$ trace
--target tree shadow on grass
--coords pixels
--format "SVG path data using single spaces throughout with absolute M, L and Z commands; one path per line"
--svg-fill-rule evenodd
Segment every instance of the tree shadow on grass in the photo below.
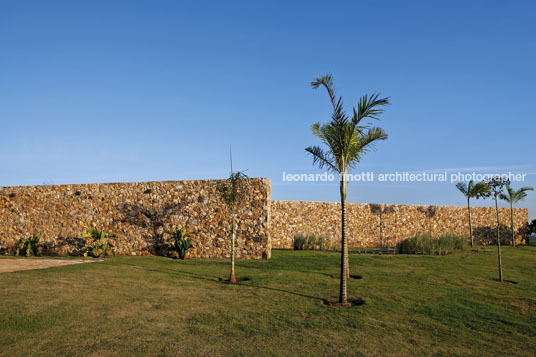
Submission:
M 193 273 L 181 270 L 173 269 L 157 268 L 142 266 L 135 264 L 121 262 L 117 264 L 132 267 L 141 270 L 162 273 L 166 274 L 170 273 L 176 275 L 177 273 L 181 273 L 190 277 L 194 279 L 203 280 L 213 282 L 218 280 L 218 276 L 214 276 L 206 274 Z
M 309 274 L 313 274 L 325 276 L 329 277 L 332 275 L 331 274 L 319 272 L 320 271 L 306 270 L 290 269 L 286 268 L 282 268 L 275 266 L 270 266 L 269 268 L 270 270 L 287 271 L 295 273 L 296 272 Z M 260 267 L 250 266 L 238 263 L 235 263 L 236 266 L 239 267 L 247 269 L 254 269 L 263 271 L 266 269 L 262 267 Z M 228 266 L 228 263 L 224 263 L 227 264 Z
M 221 277 L 205 274 L 194 273 L 182 270 L 172 269 L 168 269 L 156 268 L 140 266 L 135 264 L 125 263 L 122 262 L 117 265 L 122 265 L 132 267 L 143 270 L 168 274 L 170 273 L 176 275 L 185 275 L 191 278 L 201 280 L 212 282 L 220 284 Z M 320 301 L 324 301 L 326 299 L 319 297 L 305 294 L 282 289 L 258 285 L 253 284 L 249 283 L 247 284 L 243 284 L 239 283 L 230 283 L 227 285 L 232 285 L 243 288 L 253 288 L 280 292 L 297 296 L 316 300 Z M 243 278 L 243 281 L 252 281 L 248 276 L 247 279 Z

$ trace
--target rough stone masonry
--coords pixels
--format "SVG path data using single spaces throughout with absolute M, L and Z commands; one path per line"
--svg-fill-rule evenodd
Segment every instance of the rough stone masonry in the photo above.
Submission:
M 10 254 L 19 239 L 37 233 L 43 233 L 43 240 L 51 246 L 53 253 L 81 255 L 87 242 L 83 237 L 87 226 L 116 233 L 119 237 L 109 239 L 116 254 L 150 254 L 157 253 L 165 230 L 186 227 L 196 233 L 191 236 L 194 246 L 188 253 L 188 257 L 205 258 L 224 258 L 230 255 L 231 213 L 221 200 L 216 188 L 219 180 L 196 180 L 190 181 L 90 184 L 1 187 L 0 192 L 0 250 Z M 270 184 L 269 179 L 248 179 L 249 190 L 244 202 L 238 210 L 238 231 L 236 257 L 244 259 L 270 258 L 271 252 L 269 230 Z
M 204 258 L 228 258 L 230 249 L 230 212 L 221 200 L 216 188 L 219 180 L 186 181 L 28 186 L 0 187 L 0 253 L 11 254 L 20 238 L 29 237 L 34 233 L 42 233 L 44 243 L 51 247 L 52 253 L 78 255 L 82 254 L 87 243 L 83 236 L 88 226 L 119 234 L 110 241 L 116 254 L 157 254 L 165 230 L 186 227 L 196 233 L 191 237 L 195 248 L 189 251 L 187 257 Z M 270 200 L 270 181 L 265 178 L 248 179 L 248 190 L 244 203 L 238 211 L 237 257 L 241 259 L 268 259 L 271 255 L 271 247 L 291 248 L 296 233 L 313 233 L 325 235 L 328 240 L 327 245 L 336 248 L 340 243 L 340 204 L 331 202 L 275 201 Z M 418 233 L 430 233 L 434 235 L 445 233 L 468 235 L 467 207 L 388 205 L 350 203 L 347 208 L 349 241 L 350 247 L 373 246 L 392 246 L 402 239 Z M 473 207 L 472 211 L 474 232 L 480 244 L 494 243 L 495 212 L 493 207 Z M 517 242 L 521 243 L 526 237 L 525 227 L 528 221 L 528 209 L 515 208 L 514 213 Z M 500 222 L 510 227 L 510 209 L 500 208 Z

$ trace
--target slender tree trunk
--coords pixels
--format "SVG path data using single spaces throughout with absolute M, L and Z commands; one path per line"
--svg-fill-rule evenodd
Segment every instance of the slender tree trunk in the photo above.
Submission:
M 347 186 L 346 177 L 345 172 L 340 183 L 341 207 L 341 242 L 342 246 L 341 259 L 341 266 L 340 293 L 339 302 L 343 304 L 347 304 L 347 278 L 349 274 L 348 257 L 348 247 L 346 233 L 346 190 Z
M 513 208 L 513 204 L 514 203 L 510 202 L 511 206 L 511 227 L 512 243 L 512 247 L 515 247 L 515 240 L 514 225 Z
M 469 197 L 467 201 L 468 203 L 468 212 L 469 226 L 470 234 L 471 248 L 474 248 L 474 242 L 472 230 L 471 213 L 470 204 L 470 200 Z
M 501 282 L 503 282 L 502 271 L 501 247 L 500 236 L 500 228 L 499 213 L 498 209 L 497 196 L 495 196 L 496 215 L 497 221 L 497 236 L 498 256 L 499 280 Z
M 382 250 L 384 246 L 383 237 L 382 220 L 382 214 L 380 211 L 379 219 L 380 237 L 380 254 L 382 253 L 381 250 Z
M 235 215 L 234 206 L 232 209 L 232 231 L 231 252 L 231 269 L 229 281 L 233 283 L 237 282 L 235 274 Z

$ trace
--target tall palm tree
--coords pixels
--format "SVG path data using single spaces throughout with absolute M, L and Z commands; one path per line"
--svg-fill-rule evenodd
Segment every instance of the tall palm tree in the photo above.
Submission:
M 379 120 L 383 111 L 382 106 L 389 104 L 388 98 L 379 98 L 379 94 L 365 95 L 360 98 L 357 108 L 353 107 L 353 115 L 349 116 L 343 110 L 342 98 L 335 96 L 332 74 L 328 74 L 318 78 L 310 84 L 315 90 L 321 86 L 327 90 L 333 110 L 331 121 L 325 124 L 316 123 L 312 125 L 312 133 L 327 147 L 324 149 L 318 146 L 311 146 L 304 149 L 313 157 L 313 164 L 318 165 L 320 169 L 324 168 L 339 174 L 340 180 L 341 220 L 341 239 L 342 247 L 341 258 L 340 291 L 339 302 L 343 305 L 348 304 L 347 297 L 347 279 L 349 275 L 348 258 L 348 248 L 346 230 L 346 205 L 348 172 L 357 165 L 365 154 L 374 148 L 376 141 L 387 139 L 387 134 L 380 128 L 361 123 L 366 118 Z
M 510 204 L 511 220 L 511 231 L 512 239 L 511 243 L 513 248 L 515 245 L 514 220 L 513 213 L 513 205 L 518 202 L 524 199 L 527 195 L 527 191 L 533 191 L 533 187 L 523 187 L 518 190 L 517 191 L 511 188 L 508 183 L 506 186 L 506 193 L 501 193 L 499 197 Z
M 486 183 L 489 187 L 490 192 L 490 196 L 494 199 L 496 212 L 497 228 L 497 236 L 498 258 L 499 281 L 503 283 L 502 264 L 501 248 L 500 235 L 500 223 L 498 205 L 498 198 L 503 192 L 505 186 L 509 184 L 509 180 L 506 180 L 499 177 L 494 177 L 486 181 Z
M 231 157 L 230 163 L 231 169 L 230 176 L 216 187 L 222 199 L 231 212 L 231 268 L 229 282 L 236 283 L 237 281 L 235 274 L 235 251 L 236 229 L 236 210 L 238 206 L 244 199 L 244 195 L 247 190 L 245 187 L 247 177 L 244 173 L 239 171 L 235 172 L 233 171 L 232 162 L 232 154 Z
M 478 199 L 487 197 L 489 194 L 489 186 L 484 182 L 475 183 L 471 179 L 468 184 L 461 182 L 457 182 L 456 186 L 461 193 L 467 198 L 468 215 L 471 247 L 474 248 L 474 242 L 472 228 L 471 216 L 470 199 L 473 198 Z

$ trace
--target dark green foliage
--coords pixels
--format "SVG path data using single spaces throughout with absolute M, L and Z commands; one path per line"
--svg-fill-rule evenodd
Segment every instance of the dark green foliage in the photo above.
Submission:
M 527 225 L 527 244 L 532 245 L 536 245 L 536 218 L 529 223 Z
M 86 251 L 84 253 L 84 257 L 90 256 L 96 258 L 105 257 L 108 255 L 114 255 L 114 251 L 110 247 L 108 242 L 108 238 L 114 238 L 118 236 L 115 233 L 107 232 L 103 230 L 101 231 L 95 228 L 87 228 L 87 232 L 84 238 L 90 239 L 94 242 L 86 247 Z
M 304 250 L 305 246 L 306 248 L 306 243 L 307 239 L 306 238 L 303 234 L 299 233 L 294 236 L 294 243 L 293 241 L 294 250 Z
M 227 206 L 232 210 L 242 201 L 243 201 L 247 192 L 247 176 L 243 172 L 239 171 L 235 172 L 231 171 L 230 176 L 225 180 L 218 184 L 217 189 L 222 199 Z
M 427 233 L 425 234 L 419 234 L 409 238 L 407 238 L 397 244 L 397 249 L 400 254 L 415 254 L 438 255 L 446 255 L 456 251 L 460 251 L 464 249 L 466 242 L 466 238 L 450 234 L 444 234 L 436 238 Z
M 508 244 L 510 240 L 510 228 L 506 226 L 507 225 L 501 223 L 499 227 L 499 232 L 500 240 L 501 244 Z M 496 240 L 497 234 L 497 227 L 491 227 L 493 228 L 489 228 L 489 236 L 493 237 L 495 242 L 495 244 L 497 244 Z
M 536 234 L 536 219 L 535 219 L 528 223 L 527 228 L 527 233 L 529 236 L 535 234 Z
M 21 238 L 18 243 L 16 247 L 15 254 L 17 256 L 22 255 L 27 257 L 32 256 L 41 256 L 40 249 L 40 245 L 39 243 L 42 237 L 42 233 L 36 234 L 34 233 L 31 238 Z
M 171 239 L 163 241 L 161 246 L 164 251 L 166 255 L 170 256 L 184 260 L 188 250 L 194 247 L 190 239 L 185 238 L 192 233 L 183 228 L 171 231 L 166 230 L 165 233 L 169 235 Z

